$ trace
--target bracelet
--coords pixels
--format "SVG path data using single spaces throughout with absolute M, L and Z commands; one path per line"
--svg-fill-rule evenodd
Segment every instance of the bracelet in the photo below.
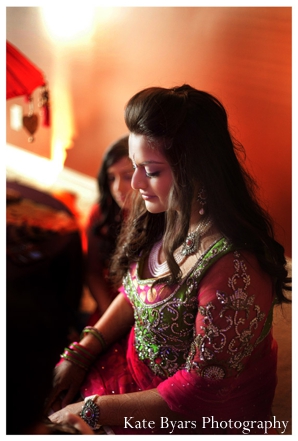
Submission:
M 91 363 L 95 360 L 96 356 L 96 355 L 92 353 L 78 343 L 74 341 L 69 347 L 64 349 L 64 351 L 60 356 L 60 357 L 69 361 L 79 366 L 85 370 L 88 371 Z
M 91 359 L 89 360 L 94 361 L 96 357 L 96 354 L 93 353 L 89 350 L 88 350 L 77 342 L 73 342 L 69 347 L 71 349 L 72 349 L 83 357 L 86 358 Z
M 89 370 L 89 367 L 88 367 L 79 361 L 74 359 L 73 357 L 68 354 L 64 352 L 64 353 L 60 355 L 60 357 L 73 363 L 74 364 L 75 364 L 87 371 Z
M 99 407 L 94 402 L 98 396 L 99 395 L 95 395 L 91 396 L 85 397 L 84 404 L 82 407 L 82 411 L 80 413 L 80 417 L 94 430 L 98 430 L 101 426 L 99 423 L 99 419 L 100 411 Z
M 103 350 L 106 349 L 107 345 L 103 336 L 101 332 L 95 328 L 90 326 L 86 326 L 83 330 L 81 336 L 82 339 L 85 333 L 89 333 L 91 334 L 98 339 L 101 344 Z

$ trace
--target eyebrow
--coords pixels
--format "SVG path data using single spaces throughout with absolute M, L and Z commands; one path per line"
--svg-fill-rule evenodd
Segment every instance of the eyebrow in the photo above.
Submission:
M 157 164 L 161 165 L 165 164 L 165 162 L 161 162 L 153 160 L 147 160 L 149 161 L 145 161 L 138 164 L 140 166 L 148 165 L 153 164 Z M 136 163 L 134 159 L 133 158 L 129 158 L 135 163 Z
M 139 164 L 139 165 L 143 165 L 142 166 L 144 165 L 157 164 L 164 164 L 164 162 L 155 161 L 151 160 L 153 161 L 145 161 Z

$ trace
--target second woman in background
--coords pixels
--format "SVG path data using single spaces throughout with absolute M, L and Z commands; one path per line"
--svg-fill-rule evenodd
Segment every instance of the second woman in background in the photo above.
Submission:
M 124 136 L 112 144 L 107 150 L 103 158 L 102 164 L 97 177 L 99 196 L 98 202 L 92 208 L 87 222 L 86 233 L 87 248 L 86 253 L 86 283 L 90 292 L 97 304 L 97 308 L 88 320 L 88 325 L 93 325 L 104 312 L 107 308 L 117 293 L 112 288 L 108 280 L 108 274 L 110 262 L 110 258 L 115 249 L 117 237 L 120 231 L 123 218 L 126 214 L 129 207 L 129 198 L 131 190 L 131 178 L 133 173 L 133 169 L 131 161 L 128 156 L 128 136 Z

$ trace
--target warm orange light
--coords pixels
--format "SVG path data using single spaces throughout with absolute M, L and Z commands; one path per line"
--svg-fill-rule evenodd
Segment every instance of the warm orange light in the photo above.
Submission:
M 66 150 L 72 147 L 73 139 L 75 133 L 73 118 L 73 111 L 71 107 L 70 92 L 64 83 L 65 76 L 61 71 L 61 74 L 57 76 L 55 87 L 52 94 L 52 104 L 51 108 L 52 116 L 52 128 L 51 151 L 51 158 L 58 171 L 62 170 L 67 154 Z
M 18 148 L 12 145 L 8 144 L 6 150 L 6 166 L 8 170 L 13 170 L 13 175 L 22 176 L 22 179 L 29 180 L 29 182 L 36 182 L 39 186 L 47 188 L 54 184 L 57 178 L 61 169 L 57 170 L 57 168 L 52 160 L 34 154 L 23 149 Z
M 95 6 L 86 5 L 84 2 L 81 6 L 72 5 L 70 9 L 68 4 L 61 4 L 60 2 L 59 6 L 48 5 L 41 8 L 42 15 L 45 27 L 49 34 L 51 39 L 59 41 L 60 44 L 69 41 L 73 44 L 78 39 L 88 38 L 93 29 L 94 13 Z
M 72 147 L 73 140 L 75 133 L 74 120 L 71 97 L 72 92 L 69 88 L 70 81 L 67 80 L 71 74 L 68 64 L 64 62 L 66 51 L 68 52 L 73 45 L 86 44 L 90 39 L 94 29 L 95 7 L 87 5 L 77 6 L 73 5 L 70 11 L 68 6 L 59 3 L 59 6 L 44 6 L 40 8 L 41 14 L 45 29 L 47 31 L 52 43 L 56 44 L 56 61 L 51 79 L 51 125 L 52 129 L 51 150 L 51 158 L 52 168 L 58 173 L 63 169 L 68 149 Z
M 56 60 L 51 77 L 51 127 L 52 131 L 51 148 L 51 173 L 55 170 L 54 174 L 58 175 L 63 169 L 67 153 L 67 149 L 72 148 L 73 140 L 75 135 L 74 114 L 71 97 L 72 92 L 69 87 L 70 81 L 68 81 L 69 77 L 74 74 L 70 70 L 70 64 L 65 62 L 65 58 L 70 57 L 72 53 L 73 47 L 88 45 L 90 42 L 96 25 L 107 23 L 112 15 L 117 15 L 117 8 L 109 7 L 99 7 L 87 5 L 83 3 L 81 7 L 73 5 L 70 10 L 68 6 L 61 4 L 58 6 L 44 6 L 40 8 L 41 16 L 45 29 L 51 41 L 56 47 L 55 56 Z

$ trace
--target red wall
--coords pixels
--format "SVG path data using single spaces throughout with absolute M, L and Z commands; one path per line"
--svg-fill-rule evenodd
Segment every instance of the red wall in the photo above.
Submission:
M 94 177 L 100 165 L 103 152 L 107 145 L 126 131 L 123 119 L 123 109 L 130 96 L 142 88 L 155 85 L 168 87 L 187 83 L 216 95 L 224 104 L 229 114 L 231 130 L 246 148 L 248 166 L 256 178 L 261 188 L 261 198 L 275 220 L 278 239 L 284 244 L 287 254 L 291 256 L 291 53 L 291 7 L 213 7 L 111 8 L 109 17 L 104 19 L 99 7 L 95 17 L 96 27 L 87 45 L 54 43 L 46 32 L 40 19 L 40 8 L 7 8 L 7 39 L 21 50 L 46 73 L 50 86 L 53 112 L 60 112 L 60 119 L 70 112 L 73 120 L 74 130 L 67 154 L 65 166 Z M 7 141 L 46 157 L 51 157 L 51 129 L 39 128 L 34 144 L 27 144 L 27 134 L 10 130 L 8 117 L 7 124 Z M 63 102 L 57 91 L 61 80 L 71 99 L 71 107 L 63 109 Z M 15 102 L 23 102 L 21 98 L 7 101 L 7 110 Z

